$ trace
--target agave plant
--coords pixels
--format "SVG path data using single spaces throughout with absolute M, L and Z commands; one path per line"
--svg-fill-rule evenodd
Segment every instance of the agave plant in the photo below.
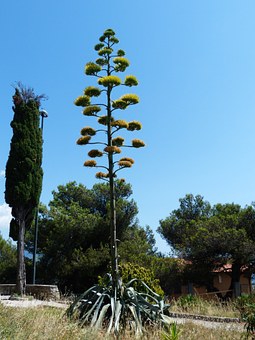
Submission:
M 165 313 L 169 306 L 165 304 L 162 297 L 151 290 L 142 280 L 132 279 L 126 285 L 119 281 L 119 296 L 115 300 L 113 296 L 113 282 L 110 274 L 108 274 L 108 282 L 105 286 L 101 285 L 95 285 L 79 296 L 71 305 L 67 311 L 67 316 L 77 318 L 82 325 L 86 324 L 96 329 L 105 328 L 108 333 L 113 332 L 116 334 L 130 330 L 136 335 L 142 335 L 144 325 L 156 325 L 160 323 L 170 324 L 170 319 Z M 133 286 L 137 282 L 144 286 L 144 292 L 137 292 Z
M 134 160 L 126 156 L 119 158 L 121 152 L 128 148 L 140 148 L 146 145 L 141 139 L 135 139 L 126 143 L 123 137 L 116 135 L 121 129 L 132 132 L 140 131 L 142 126 L 139 121 L 128 121 L 120 119 L 118 115 L 119 111 L 126 112 L 129 107 L 138 104 L 139 98 L 136 94 L 127 93 L 115 98 L 114 92 L 115 88 L 138 86 L 138 81 L 134 75 L 126 75 L 124 82 L 119 75 L 129 66 L 129 61 L 124 57 L 125 52 L 121 49 L 116 50 L 115 46 L 119 41 L 112 29 L 107 29 L 99 39 L 100 42 L 94 48 L 99 57 L 95 62 L 88 62 L 85 66 L 85 75 L 97 78 L 97 87 L 91 86 L 86 87 L 82 95 L 75 99 L 75 105 L 83 108 L 82 112 L 85 117 L 97 119 L 98 129 L 87 126 L 81 130 L 81 136 L 77 141 L 77 145 L 98 145 L 99 149 L 91 149 L 88 154 L 91 159 L 84 162 L 84 167 L 100 168 L 104 171 L 96 172 L 96 178 L 109 182 L 110 223 L 109 227 L 110 235 L 111 272 L 107 285 L 96 285 L 92 287 L 75 300 L 68 310 L 67 315 L 77 317 L 82 324 L 88 324 L 96 328 L 105 327 L 109 333 L 113 330 L 117 334 L 128 327 L 137 334 L 141 333 L 144 324 L 162 321 L 166 322 L 167 318 L 164 314 L 165 307 L 162 298 L 151 290 L 145 283 L 141 282 L 146 289 L 147 293 L 138 293 L 133 286 L 139 280 L 134 279 L 124 285 L 120 280 L 117 230 L 115 195 L 115 185 L 119 171 L 133 166 Z M 100 158 L 100 164 L 95 161 L 95 157 Z M 103 139 L 96 139 L 103 134 Z

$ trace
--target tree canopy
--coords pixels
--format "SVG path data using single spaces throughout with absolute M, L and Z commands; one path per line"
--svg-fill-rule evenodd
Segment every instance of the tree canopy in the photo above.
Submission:
M 0 282 L 3 283 L 7 283 L 14 282 L 12 281 L 16 279 L 15 278 L 17 263 L 16 247 L 15 246 L 11 244 L 11 241 L 7 241 L 3 239 L 2 235 L 0 235 Z
M 11 125 L 13 132 L 9 156 L 6 166 L 6 181 L 5 200 L 12 209 L 12 214 L 13 218 L 10 225 L 10 235 L 13 239 L 18 241 L 18 251 L 17 290 L 20 295 L 25 293 L 26 278 L 24 256 L 24 239 L 25 229 L 30 226 L 34 217 L 35 208 L 37 207 L 42 186 L 42 178 L 43 174 L 41 166 L 42 160 L 42 135 L 39 127 L 40 115 L 39 111 L 40 101 L 43 96 L 36 96 L 31 88 L 26 89 L 22 84 L 17 84 L 13 98 L 14 107 L 13 105 L 14 116 Z
M 39 226 L 38 249 L 40 259 L 38 269 L 38 277 L 41 282 L 56 283 L 60 286 L 61 290 L 80 292 L 98 280 L 98 276 L 107 273 L 109 261 L 109 191 L 107 183 L 95 184 L 90 190 L 81 184 L 70 182 L 65 185 L 60 185 L 53 193 L 53 198 L 49 204 L 49 208 L 41 207 L 40 211 Z M 150 228 L 144 229 L 139 226 L 137 220 L 138 209 L 134 200 L 130 198 L 132 191 L 130 184 L 116 181 L 116 204 L 118 231 L 120 258 L 121 262 L 135 262 L 141 265 L 142 260 L 153 253 L 154 241 Z M 32 251 L 33 229 L 31 229 L 27 239 L 27 250 Z
M 169 217 L 160 221 L 160 225 L 158 231 L 169 244 L 176 251 L 178 255 L 192 262 L 209 270 L 218 265 L 219 266 L 228 262 L 232 264 L 232 285 L 240 280 L 241 269 L 245 266 L 248 267 L 254 263 L 255 255 L 255 209 L 253 205 L 242 208 L 240 205 L 232 203 L 230 204 L 217 204 L 212 206 L 200 196 L 187 195 L 180 200 L 180 207 L 172 212 Z

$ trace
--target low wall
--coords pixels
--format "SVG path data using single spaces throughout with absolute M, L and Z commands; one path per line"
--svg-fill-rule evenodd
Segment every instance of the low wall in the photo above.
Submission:
M 27 284 L 26 287 L 26 295 L 30 295 L 36 298 L 36 299 L 45 300 L 57 300 L 60 298 L 60 294 L 57 286 L 55 285 L 43 285 L 37 284 L 33 285 L 31 284 Z M 0 295 L 12 295 L 16 293 L 16 285 L 14 284 L 0 284 Z

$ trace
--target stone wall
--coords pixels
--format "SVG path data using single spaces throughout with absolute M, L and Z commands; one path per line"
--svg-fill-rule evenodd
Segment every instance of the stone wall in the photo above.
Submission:
M 57 300 L 60 298 L 60 294 L 57 286 L 55 285 L 43 285 L 37 284 L 33 285 L 31 284 L 27 284 L 26 287 L 26 295 L 28 295 L 32 296 L 37 299 L 44 300 Z M 14 284 L 0 284 L 0 295 L 11 295 L 15 294 L 16 290 L 16 285 Z

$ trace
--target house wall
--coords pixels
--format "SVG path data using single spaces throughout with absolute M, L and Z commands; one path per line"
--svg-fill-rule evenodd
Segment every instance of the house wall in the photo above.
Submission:
M 229 290 L 231 285 L 231 273 L 222 272 L 220 273 L 215 273 L 215 275 L 213 279 L 213 286 L 220 292 L 217 294 L 214 292 L 207 292 L 207 290 L 205 286 L 201 286 L 193 285 L 191 290 L 191 286 L 183 285 L 181 287 L 181 295 L 193 294 L 202 296 L 206 298 L 216 298 L 219 293 L 223 298 L 227 294 L 231 296 L 232 296 L 232 291 Z M 250 277 L 245 276 L 247 275 L 242 274 L 240 278 L 240 294 L 245 293 L 250 294 L 251 292 L 251 281 Z
M 213 282 L 214 287 L 216 288 L 220 291 L 225 291 L 229 290 L 231 283 L 231 278 L 230 274 L 222 272 L 223 273 L 217 273 L 217 275 L 215 275 Z M 251 289 L 250 278 L 242 274 L 240 278 L 241 293 L 250 293 L 251 291 Z

